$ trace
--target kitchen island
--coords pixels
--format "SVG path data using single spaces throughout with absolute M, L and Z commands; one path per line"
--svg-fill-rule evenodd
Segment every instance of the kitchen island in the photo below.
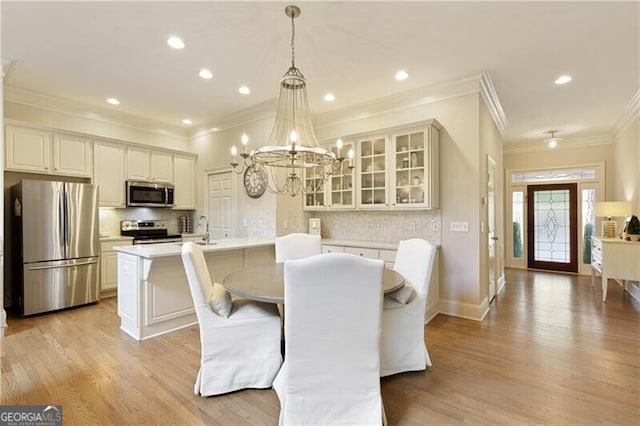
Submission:
M 180 329 L 197 323 L 191 295 L 181 258 L 181 243 L 167 243 L 127 246 L 117 246 L 113 248 L 118 254 L 118 314 L 121 319 L 121 329 L 135 339 L 139 341 Z M 214 241 L 202 246 L 212 280 L 221 283 L 227 274 L 249 267 L 275 263 L 274 239 L 235 238 Z

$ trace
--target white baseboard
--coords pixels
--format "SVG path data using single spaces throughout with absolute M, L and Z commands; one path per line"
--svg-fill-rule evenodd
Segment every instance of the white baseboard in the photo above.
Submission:
M 625 282 L 624 287 L 625 289 L 630 295 L 632 297 L 637 301 L 640 302 L 640 282 L 636 281 L 629 281 L 629 280 Z
M 438 308 L 438 301 L 435 301 L 437 302 L 428 305 L 425 311 L 425 322 L 423 323 L 427 324 L 436 316 L 440 313 L 440 312 Z
M 0 338 L 3 338 L 5 334 L 5 329 L 7 326 L 6 320 L 7 316 L 6 312 L 4 309 L 0 309 Z
M 500 292 L 504 289 L 506 282 L 504 272 L 499 278 L 497 288 L 496 295 L 500 294 Z
M 482 321 L 488 312 L 489 310 L 487 297 L 479 304 L 474 304 L 462 303 L 454 301 L 441 299 L 439 302 L 439 313 L 477 321 Z

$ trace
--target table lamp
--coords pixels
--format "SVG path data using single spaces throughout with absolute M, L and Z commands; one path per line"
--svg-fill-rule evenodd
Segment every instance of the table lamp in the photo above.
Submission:
M 602 221 L 602 236 L 605 238 L 616 238 L 617 234 L 617 222 L 612 220 L 612 217 L 627 217 L 630 213 L 630 203 L 625 201 L 610 201 L 606 202 L 595 202 L 595 213 L 596 217 L 606 217 L 607 219 Z

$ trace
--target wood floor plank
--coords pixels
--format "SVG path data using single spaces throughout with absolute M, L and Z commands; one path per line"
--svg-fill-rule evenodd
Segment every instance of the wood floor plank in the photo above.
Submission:
M 505 289 L 496 298 L 487 317 L 481 322 L 439 315 L 425 328 L 426 341 L 434 365 L 426 371 L 400 374 L 382 379 L 382 393 L 389 425 L 492 424 L 637 424 L 640 417 L 640 305 L 612 281 L 606 303 L 602 303 L 600 286 L 592 288 L 589 277 L 507 269 Z M 64 425 L 106 424 L 245 425 L 274 425 L 278 423 L 279 403 L 273 390 L 246 390 L 204 399 L 193 394 L 193 385 L 199 366 L 199 332 L 196 326 L 138 343 L 120 330 L 116 298 L 110 298 L 90 306 L 24 319 L 10 317 L 6 337 L 0 341 L 1 404 L 63 404 Z

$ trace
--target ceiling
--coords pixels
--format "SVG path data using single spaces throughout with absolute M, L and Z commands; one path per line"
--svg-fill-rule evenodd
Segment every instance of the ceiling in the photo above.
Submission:
M 640 4 L 636 2 L 322 2 L 300 2 L 302 14 L 296 21 L 296 64 L 307 78 L 310 110 L 317 114 L 425 86 L 435 85 L 489 73 L 508 121 L 503 137 L 507 146 L 542 140 L 551 129 L 566 141 L 609 135 L 639 89 L 639 38 Z M 93 105 L 180 126 L 182 118 L 189 117 L 195 125 L 214 125 L 218 119 L 277 97 L 279 80 L 290 64 L 290 22 L 283 12 L 287 2 L 14 2 L 4 0 L 1 4 L 2 62 L 13 61 L 4 83 L 8 86 Z M 165 42 L 169 35 L 179 35 L 187 46 L 181 50 L 170 49 Z M 557 87 L 553 81 L 562 74 L 572 75 L 573 82 Z M 209 68 L 215 76 L 210 81 L 198 77 L 199 68 Z M 399 83 L 393 76 L 398 69 L 406 69 L 410 78 Z M 104 103 L 107 97 L 118 97 L 122 104 L 114 108 Z M 252 89 L 251 95 L 241 96 L 237 90 L 243 83 Z M 321 99 L 329 91 L 337 97 L 331 104 Z

